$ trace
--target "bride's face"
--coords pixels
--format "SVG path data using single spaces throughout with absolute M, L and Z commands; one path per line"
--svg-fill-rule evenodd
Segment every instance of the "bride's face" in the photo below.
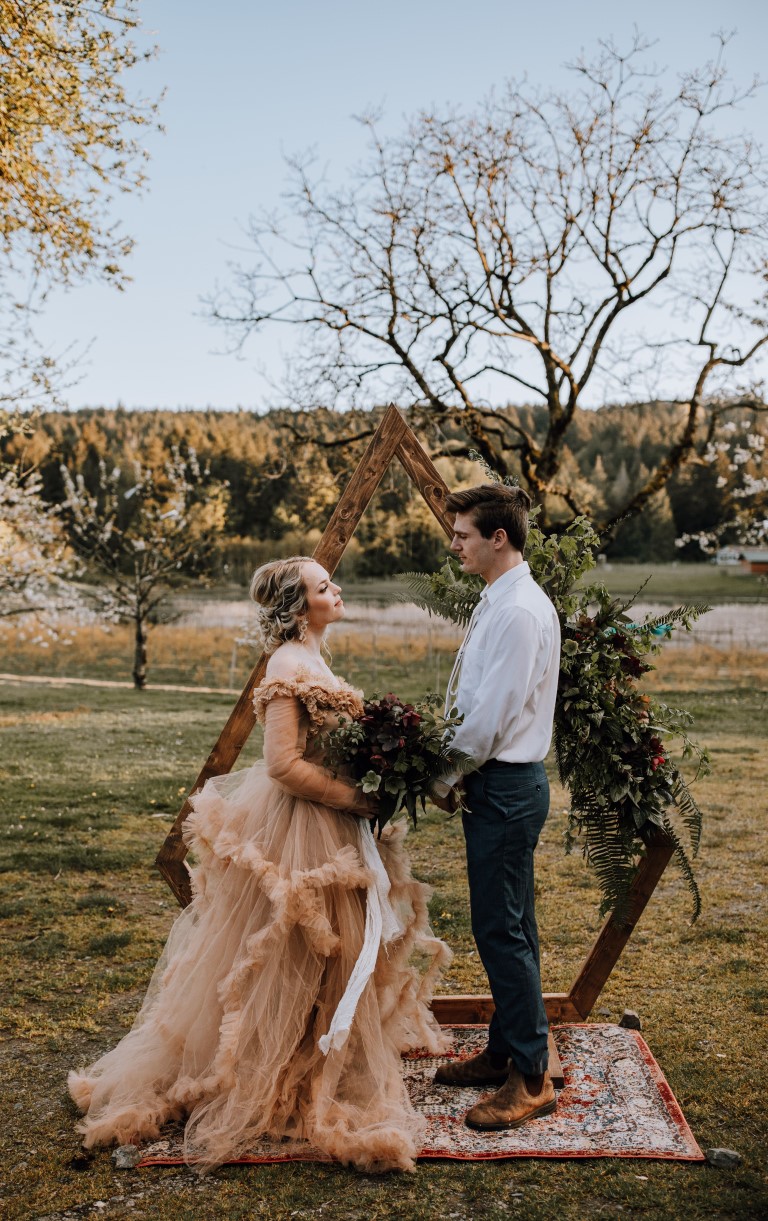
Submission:
M 340 596 L 341 587 L 333 582 L 324 568 L 314 560 L 303 565 L 302 574 L 307 592 L 307 612 L 310 629 L 321 630 L 330 624 L 342 618 L 345 612 L 344 604 Z

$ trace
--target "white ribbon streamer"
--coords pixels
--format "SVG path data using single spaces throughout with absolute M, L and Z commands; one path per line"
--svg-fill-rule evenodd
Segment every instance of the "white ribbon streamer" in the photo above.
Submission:
M 361 855 L 364 865 L 373 875 L 373 880 L 366 890 L 366 915 L 364 941 L 346 988 L 332 1019 L 328 1032 L 320 1038 L 318 1046 L 325 1056 L 331 1049 L 338 1050 L 346 1043 L 360 997 L 375 968 L 380 944 L 387 944 L 402 934 L 404 930 L 389 901 L 390 881 L 376 846 L 370 823 L 361 821 Z

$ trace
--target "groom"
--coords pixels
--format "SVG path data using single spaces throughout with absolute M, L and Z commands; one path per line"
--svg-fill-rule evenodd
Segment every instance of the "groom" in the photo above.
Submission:
M 465 1120 L 470 1127 L 482 1130 L 510 1129 L 555 1109 L 555 1094 L 548 1072 L 548 1026 L 542 998 L 534 901 L 533 854 L 549 808 L 549 788 L 542 761 L 549 750 L 559 670 L 560 630 L 554 606 L 532 577 L 523 556 L 528 529 L 529 495 L 523 490 L 493 483 L 450 494 L 445 507 L 456 514 L 451 548 L 465 572 L 482 576 L 486 584 L 456 660 L 447 693 L 447 708 L 456 707 L 464 719 L 451 744 L 472 757 L 479 767 L 466 777 L 463 816 L 473 933 L 489 982 L 495 1006 L 486 1048 L 474 1057 L 440 1066 L 434 1081 L 455 1086 L 498 1086 L 497 1091 L 470 1109 Z M 460 804 L 456 789 L 444 783 L 437 786 L 436 803 L 450 813 Z

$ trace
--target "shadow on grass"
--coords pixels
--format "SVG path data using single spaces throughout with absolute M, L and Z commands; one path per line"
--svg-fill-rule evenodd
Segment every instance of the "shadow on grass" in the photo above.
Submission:
M 70 845 L 65 847 L 49 849 L 28 846 L 7 852 L 0 861 L 0 873 L 23 871 L 37 874 L 46 873 L 56 875 L 62 872 L 115 872 L 141 864 L 143 858 L 139 854 L 122 851 L 107 851 L 97 847 Z

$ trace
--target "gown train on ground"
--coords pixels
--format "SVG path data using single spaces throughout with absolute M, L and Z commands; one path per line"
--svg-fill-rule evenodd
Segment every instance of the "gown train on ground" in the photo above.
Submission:
M 242 771 L 209 780 L 194 800 L 183 834 L 196 862 L 192 870 L 193 901 L 175 921 L 133 1028 L 113 1050 L 69 1079 L 70 1093 L 85 1115 L 79 1126 L 86 1145 L 138 1142 L 157 1137 L 163 1124 L 173 1119 L 185 1122 L 185 1156 L 203 1170 L 246 1154 L 261 1137 L 305 1139 L 328 1156 L 367 1171 L 413 1168 L 425 1123 L 412 1107 L 402 1080 L 400 1053 L 418 1046 L 439 1054 L 447 1043 L 428 1007 L 435 982 L 451 953 L 430 931 L 427 908 L 430 889 L 413 878 L 404 849 L 405 821 L 389 826 L 376 842 L 367 821 L 348 811 L 360 796 L 348 781 L 332 776 L 319 761 L 318 733 L 361 709 L 359 692 L 305 672 L 292 681 L 269 679 L 254 692 L 257 714 L 265 725 L 264 760 Z

